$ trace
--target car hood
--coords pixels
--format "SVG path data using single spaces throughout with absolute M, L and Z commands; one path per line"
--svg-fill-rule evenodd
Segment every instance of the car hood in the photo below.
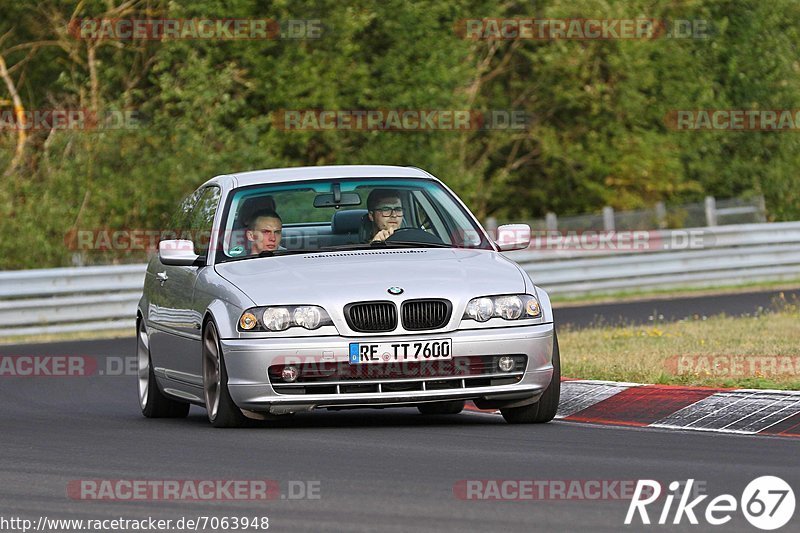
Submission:
M 525 293 L 525 279 L 516 264 L 495 251 L 452 249 L 382 249 L 303 254 L 249 259 L 215 265 L 216 271 L 224 278 L 235 285 L 258 305 L 277 305 L 310 304 L 340 306 L 353 301 L 425 298 L 448 298 L 454 303 L 482 295 L 517 293 Z M 395 297 L 388 293 L 389 286 L 403 288 L 403 294 Z

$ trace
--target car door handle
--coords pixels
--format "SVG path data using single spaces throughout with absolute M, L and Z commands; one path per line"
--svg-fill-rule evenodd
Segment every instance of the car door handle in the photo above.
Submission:
M 162 271 L 164 272 L 159 272 L 158 271 L 157 276 L 160 282 L 161 286 L 169 279 L 166 271 Z

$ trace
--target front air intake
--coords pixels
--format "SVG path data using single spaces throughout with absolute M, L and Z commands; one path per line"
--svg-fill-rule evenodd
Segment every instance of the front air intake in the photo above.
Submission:
M 429 330 L 443 328 L 447 324 L 451 314 L 452 306 L 450 302 L 446 300 L 432 299 L 421 299 L 419 300 L 410 300 L 403 303 L 402 308 L 402 323 L 405 330 L 413 331 Z
M 344 307 L 344 314 L 349 327 L 355 331 L 368 333 L 387 332 L 395 330 L 397 326 L 397 310 L 394 303 L 385 301 L 380 301 L 376 302 L 362 302 L 349 304 Z

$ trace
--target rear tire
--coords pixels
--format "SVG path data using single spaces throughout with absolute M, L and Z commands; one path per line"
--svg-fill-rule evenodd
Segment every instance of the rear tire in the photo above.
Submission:
M 153 370 L 149 349 L 149 340 L 142 318 L 137 318 L 137 349 L 138 371 L 138 387 L 140 406 L 143 415 L 148 418 L 184 418 L 188 415 L 190 407 L 189 403 L 173 400 L 164 395 L 159 388 Z
M 204 329 L 202 346 L 203 368 L 203 381 L 204 397 L 209 420 L 213 427 L 221 428 L 240 427 L 247 424 L 249 420 L 234 403 L 229 393 L 228 386 L 228 377 L 216 327 L 213 321 L 209 319 Z
M 419 404 L 417 407 L 420 413 L 426 415 L 451 415 L 458 414 L 465 408 L 465 401 L 460 400 L 449 401 Z
M 513 424 L 544 423 L 551 421 L 556 416 L 560 395 L 560 356 L 557 336 L 554 329 L 552 362 L 553 366 L 553 376 L 550 383 L 540 398 L 536 403 L 526 406 L 510 408 L 500 408 L 501 413 L 506 422 Z

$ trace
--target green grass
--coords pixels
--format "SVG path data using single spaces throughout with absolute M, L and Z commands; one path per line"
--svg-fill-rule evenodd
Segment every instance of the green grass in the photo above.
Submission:
M 776 302 L 774 310 L 747 317 L 714 316 L 706 319 L 696 318 L 677 322 L 642 326 L 598 327 L 577 330 L 563 329 L 559 331 L 563 375 L 570 378 L 697 386 L 800 390 L 800 304 L 784 300 Z

